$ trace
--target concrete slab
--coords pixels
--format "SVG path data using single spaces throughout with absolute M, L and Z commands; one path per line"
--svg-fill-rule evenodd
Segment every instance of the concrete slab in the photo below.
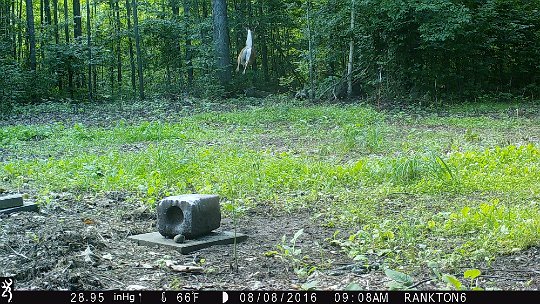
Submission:
M 12 195 L 0 196 L 0 210 L 10 208 L 23 206 L 23 200 L 22 195 L 18 194 L 14 194 Z
M 35 203 L 24 202 L 23 205 L 24 206 L 15 207 L 4 209 L 0 209 L 0 215 L 8 214 L 16 212 L 28 211 L 29 212 L 34 211 L 38 211 L 38 205 Z
M 156 246 L 156 245 L 170 248 L 178 250 L 183 254 L 185 254 L 215 245 L 225 245 L 234 243 L 234 232 L 224 231 L 222 232 L 212 232 L 208 235 L 202 236 L 196 239 L 186 239 L 184 243 L 176 243 L 173 239 L 165 238 L 158 232 L 135 235 L 127 237 L 139 245 Z M 240 233 L 236 233 L 236 242 L 238 243 L 247 240 L 248 236 Z

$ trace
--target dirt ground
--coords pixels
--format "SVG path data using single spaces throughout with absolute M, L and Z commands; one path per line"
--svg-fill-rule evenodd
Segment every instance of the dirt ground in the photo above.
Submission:
M 156 231 L 155 225 L 156 219 L 154 210 L 128 202 L 124 193 L 113 192 L 98 196 L 78 196 L 68 193 L 59 193 L 52 196 L 50 204 L 41 208 L 39 213 L 23 212 L 0 216 L 0 276 L 15 276 L 17 290 L 132 290 L 136 289 L 159 290 L 289 290 L 307 288 L 312 281 L 314 289 L 325 290 L 339 290 L 354 282 L 365 290 L 386 290 L 390 280 L 378 266 L 377 257 L 370 261 L 371 267 L 359 267 L 336 247 L 332 246 L 328 240 L 335 230 L 326 228 L 306 212 L 290 214 L 264 207 L 253 208 L 237 221 L 238 232 L 249 234 L 248 241 L 238 244 L 238 269 L 236 269 L 232 245 L 213 246 L 185 256 L 174 250 L 155 247 L 139 246 L 126 238 L 131 235 Z M 482 270 L 481 287 L 506 290 L 538 290 L 540 286 L 540 249 L 536 247 L 514 255 L 501 257 Z M 284 234 L 288 241 L 300 228 L 305 231 L 298 239 L 297 247 L 302 250 L 301 257 L 306 269 L 317 266 L 309 277 L 295 274 L 292 260 L 275 255 Z M 443 283 L 429 280 L 429 272 L 412 274 L 418 284 L 416 288 L 425 290 L 444 289 Z M 173 269 L 175 265 L 203 267 L 201 272 L 178 272 Z M 224 217 L 220 229 L 232 231 L 233 224 L 230 218 Z

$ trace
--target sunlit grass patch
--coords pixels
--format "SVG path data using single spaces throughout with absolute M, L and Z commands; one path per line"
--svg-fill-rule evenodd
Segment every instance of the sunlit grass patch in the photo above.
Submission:
M 0 127 L 1 148 L 8 152 L 0 164 L 0 186 L 15 191 L 35 190 L 40 193 L 56 191 L 77 191 L 84 192 L 125 191 L 132 199 L 152 205 L 164 196 L 182 193 L 217 193 L 225 200 L 248 208 L 257 204 L 267 204 L 292 214 L 299 208 L 306 208 L 329 229 L 346 229 L 336 241 L 353 258 L 362 259 L 366 255 L 374 255 L 387 263 L 419 265 L 427 261 L 444 260 L 455 264 L 462 260 L 488 258 L 539 244 L 538 228 L 540 185 L 540 148 L 534 137 L 536 126 L 528 119 L 481 117 L 445 117 L 382 113 L 368 106 L 338 105 L 300 106 L 288 104 L 272 104 L 218 112 L 214 111 L 184 116 L 178 120 L 156 119 L 120 120 L 105 126 L 83 122 L 34 125 L 17 125 Z M 524 133 L 531 139 L 524 141 L 513 136 Z M 163 106 L 154 111 L 167 111 Z
M 506 205 L 496 199 L 491 202 L 485 203 L 481 203 L 475 206 L 465 206 L 459 211 L 450 213 L 440 225 L 441 233 L 451 236 L 466 236 L 466 241 L 455 249 L 465 255 L 469 255 L 473 256 L 491 253 L 509 253 L 527 248 L 527 247 L 540 244 L 540 202 L 533 201 L 529 203 L 515 202 L 506 202 Z

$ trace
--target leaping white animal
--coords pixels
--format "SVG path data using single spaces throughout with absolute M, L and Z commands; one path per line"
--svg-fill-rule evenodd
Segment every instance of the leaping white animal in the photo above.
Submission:
M 248 29 L 247 37 L 246 41 L 246 45 L 240 52 L 237 59 L 237 67 L 236 71 L 238 72 L 241 64 L 242 65 L 244 66 L 243 73 L 244 75 L 245 73 L 248 65 L 253 63 L 255 56 L 255 51 L 253 47 L 252 33 L 250 29 Z

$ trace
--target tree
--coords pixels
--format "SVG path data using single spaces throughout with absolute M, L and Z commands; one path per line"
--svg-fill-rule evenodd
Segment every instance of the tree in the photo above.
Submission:
M 86 0 L 86 24 L 87 36 L 88 58 L 88 98 L 91 102 L 93 98 L 92 89 L 92 54 L 91 33 L 90 12 L 90 0 Z
M 27 31 L 27 35 L 29 43 L 29 54 L 30 70 L 35 72 L 36 68 L 36 46 L 35 35 L 34 16 L 33 11 L 32 0 L 26 0 L 26 9 Z
M 69 26 L 70 22 L 69 21 L 68 0 L 64 0 L 64 32 L 66 44 L 69 45 L 70 41 Z M 71 64 L 71 60 L 66 60 L 67 69 L 68 75 L 68 87 L 69 95 L 73 100 L 74 96 L 73 75 L 73 70 Z
M 194 74 L 192 59 L 192 46 L 189 27 L 190 21 L 190 0 L 184 0 L 183 4 L 184 6 L 184 21 L 185 19 L 184 25 L 186 30 L 185 37 L 186 35 L 185 42 L 186 53 L 185 57 L 187 69 L 188 88 L 191 88 L 193 84 L 193 80 Z
M 311 0 L 308 0 L 307 6 L 306 17 L 307 29 L 308 43 L 308 47 L 309 75 L 309 80 L 310 86 L 309 97 L 311 102 L 313 102 L 315 97 L 314 70 L 314 65 L 313 60 L 314 62 L 313 49 L 312 37 L 311 22 Z
M 80 37 L 82 36 L 82 19 L 80 5 L 80 0 L 73 0 L 73 17 L 75 26 L 74 27 L 74 36 L 75 40 Z
M 138 69 L 139 89 L 139 95 L 140 99 L 145 99 L 144 89 L 144 85 L 143 72 L 140 42 L 139 28 L 138 13 L 137 0 L 132 0 L 133 12 L 133 22 L 136 48 L 137 62 Z
M 352 0 L 351 6 L 350 29 L 350 35 L 351 37 L 349 43 L 349 53 L 347 71 L 347 96 L 350 98 L 352 95 L 352 77 L 353 79 L 352 71 L 353 67 L 354 45 L 354 28 L 355 6 L 355 0 Z
M 69 96 L 73 99 L 87 97 L 74 93 L 90 84 L 93 99 L 117 95 L 97 93 L 123 87 L 123 81 L 127 81 L 129 91 L 142 97 L 149 92 L 171 96 L 187 88 L 190 94 L 209 97 L 221 96 L 226 85 L 228 93 L 239 93 L 251 85 L 271 91 L 308 89 L 313 98 L 340 98 L 358 93 L 365 98 L 379 96 L 387 102 L 394 100 L 416 100 L 442 102 L 449 100 L 469 100 L 486 95 L 509 99 L 514 95 L 536 98 L 540 93 L 540 18 L 539 1 L 485 0 L 481 1 L 461 0 L 452 1 L 440 0 L 289 0 L 275 1 L 253 0 L 173 0 L 144 1 L 144 15 L 132 8 L 138 4 L 132 0 L 89 0 L 85 25 L 81 21 L 81 0 L 0 0 L 0 71 L 13 79 L 33 79 L 33 81 L 2 81 L 0 89 L 19 100 Z M 258 54 L 257 65 L 248 85 L 245 77 L 232 77 L 231 60 L 244 45 L 246 26 L 252 29 Z M 82 42 L 83 29 L 90 42 Z M 131 75 L 123 78 L 123 67 Z
M 136 91 L 136 75 L 135 62 L 133 48 L 132 36 L 131 15 L 131 9 L 130 0 L 126 0 L 127 21 L 128 39 L 129 56 L 130 68 L 131 73 L 130 76 L 133 91 Z
M 213 26 L 213 36 L 216 55 L 216 67 L 221 84 L 227 84 L 230 82 L 232 75 L 232 68 L 230 60 L 229 38 L 226 0 L 212 0 Z

